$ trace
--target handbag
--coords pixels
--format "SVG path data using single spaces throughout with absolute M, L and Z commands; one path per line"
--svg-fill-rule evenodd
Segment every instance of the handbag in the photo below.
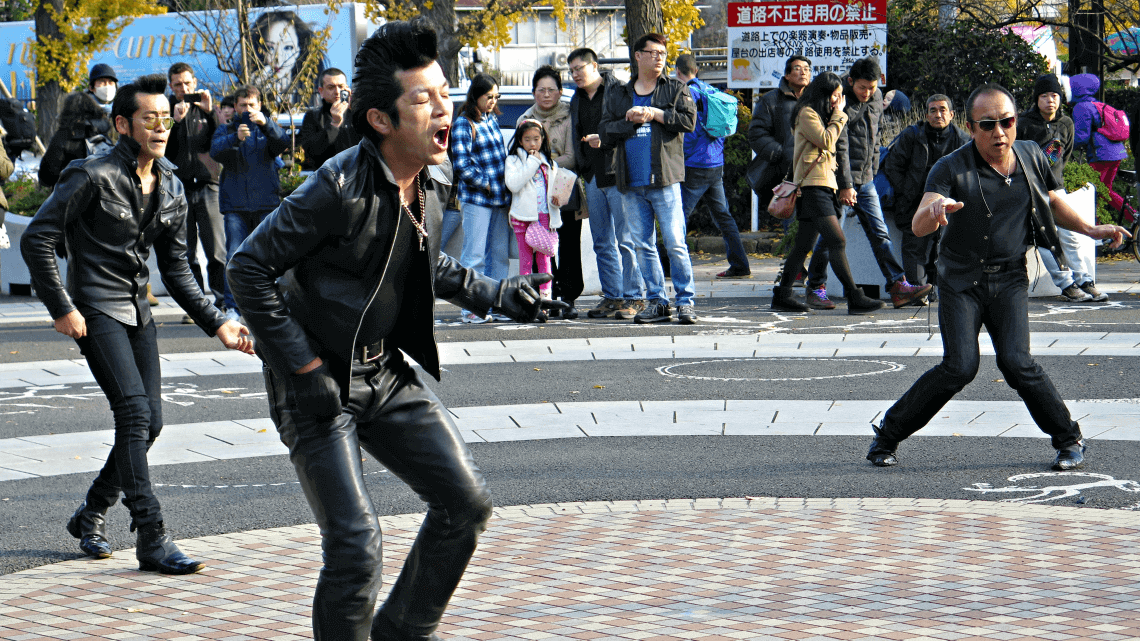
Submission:
M 524 238 L 527 244 L 536 251 L 548 256 L 557 256 L 559 244 L 559 239 L 556 231 L 552 231 L 540 222 L 536 221 L 528 225 Z
M 773 198 L 768 207 L 769 216 L 782 220 L 790 219 L 794 214 L 796 200 L 800 193 L 800 184 L 802 180 L 798 182 L 789 181 L 786 176 L 783 181 L 773 189 Z M 810 174 L 825 155 L 821 153 L 811 165 L 805 175 Z M 789 175 L 793 171 L 789 168 Z

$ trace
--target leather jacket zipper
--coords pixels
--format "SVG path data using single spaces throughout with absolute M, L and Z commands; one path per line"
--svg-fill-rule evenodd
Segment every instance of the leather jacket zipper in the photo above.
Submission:
M 362 310 L 354 334 L 352 347 L 349 353 L 351 359 L 356 352 L 357 342 L 363 321 L 367 314 L 367 310 L 371 307 L 388 272 L 390 266 L 396 243 L 399 237 L 399 231 L 404 218 L 398 210 L 396 218 L 396 225 L 385 264 L 380 277 L 373 289 L 364 308 Z

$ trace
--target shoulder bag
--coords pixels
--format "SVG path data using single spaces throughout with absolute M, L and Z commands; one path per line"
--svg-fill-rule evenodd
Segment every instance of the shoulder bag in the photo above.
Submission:
M 803 181 L 795 182 L 788 180 L 792 173 L 793 169 L 789 169 L 788 176 L 778 185 L 773 190 L 773 198 L 767 209 L 770 216 L 782 220 L 790 219 L 794 214 L 796 200 L 800 193 L 800 183 Z M 809 168 L 805 176 L 810 174 L 826 154 L 822 151 Z

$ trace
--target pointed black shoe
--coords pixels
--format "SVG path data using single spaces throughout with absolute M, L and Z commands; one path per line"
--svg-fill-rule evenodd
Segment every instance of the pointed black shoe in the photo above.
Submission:
M 1082 441 L 1066 449 L 1057 451 L 1057 455 L 1052 465 L 1052 470 L 1065 471 L 1076 469 L 1082 466 L 1084 462 L 1084 453 L 1088 450 Z
M 409 635 L 401 633 L 389 619 L 378 611 L 373 620 L 370 637 L 370 641 L 443 641 L 443 638 L 434 633 L 427 635 Z
M 889 467 L 899 464 L 895 452 L 899 442 L 890 440 L 883 436 L 881 426 L 872 426 L 876 436 L 870 447 L 866 458 L 876 466 L 881 467 Z
M 69 520 L 66 526 L 67 531 L 74 537 L 80 540 L 79 548 L 86 554 L 97 559 L 103 559 L 112 556 L 112 548 L 105 534 L 105 518 L 103 513 L 88 509 L 85 500 Z
M 146 525 L 139 528 L 136 551 L 140 571 L 148 571 L 171 575 L 183 575 L 195 573 L 205 567 L 204 563 L 195 561 L 184 555 L 166 532 L 162 523 Z

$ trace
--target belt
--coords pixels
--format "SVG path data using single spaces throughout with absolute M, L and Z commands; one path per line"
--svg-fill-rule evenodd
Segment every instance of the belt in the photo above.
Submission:
M 363 363 L 369 363 L 380 359 L 384 354 L 384 340 L 382 339 L 374 343 L 360 346 L 355 357 L 358 362 Z
M 994 274 L 1018 267 L 1023 267 L 1026 265 L 1026 261 L 1024 257 L 1018 259 L 997 263 L 993 263 L 983 264 L 981 269 L 984 274 Z

